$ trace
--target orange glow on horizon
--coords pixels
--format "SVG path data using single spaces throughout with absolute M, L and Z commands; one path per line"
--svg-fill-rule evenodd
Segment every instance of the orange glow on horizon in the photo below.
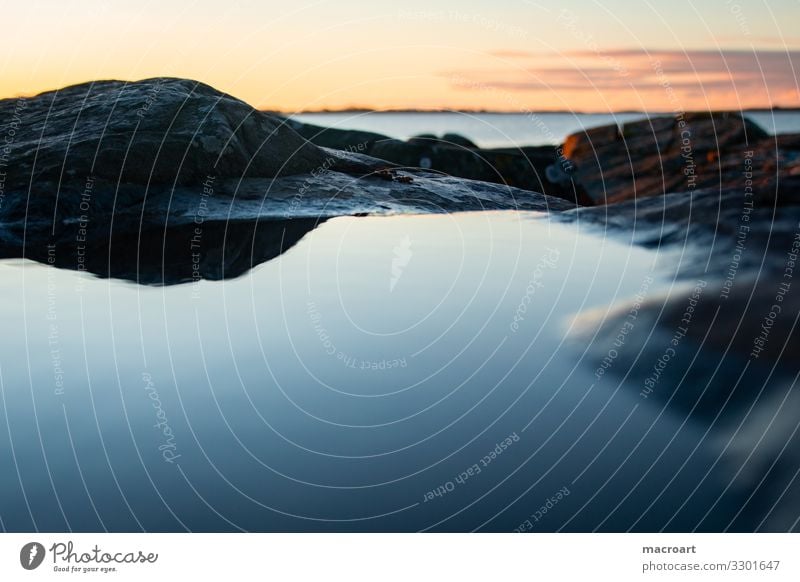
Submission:
M 39 0 L 39 4 L 13 6 L 15 26 L 8 26 L 0 86 L 0 97 L 27 96 L 73 84 L 101 79 L 136 80 L 159 76 L 193 78 L 240 98 L 258 108 L 287 112 L 360 108 L 379 109 L 534 111 L 564 110 L 598 112 L 629 110 L 666 111 L 800 106 L 800 92 L 795 74 L 800 66 L 800 39 L 785 38 L 774 22 L 755 12 L 748 21 L 753 30 L 745 36 L 735 20 L 720 18 L 720 9 L 707 13 L 705 27 L 716 27 L 712 37 L 666 16 L 652 18 L 641 5 L 632 1 L 630 13 L 611 19 L 606 8 L 580 5 L 559 11 L 527 5 L 507 10 L 445 0 L 443 9 L 412 0 L 399 9 L 392 3 L 317 0 L 292 6 L 242 1 L 223 7 L 206 0 L 182 7 L 123 1 L 113 7 L 96 0 L 88 0 L 84 11 L 49 0 Z M 641 46 L 643 37 L 660 49 Z

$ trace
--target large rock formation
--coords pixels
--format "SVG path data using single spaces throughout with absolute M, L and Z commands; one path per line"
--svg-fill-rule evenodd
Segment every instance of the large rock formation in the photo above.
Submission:
M 445 212 L 488 209 L 567 210 L 576 205 L 640 199 L 661 194 L 707 192 L 692 199 L 716 209 L 722 203 L 718 192 L 745 191 L 768 202 L 788 195 L 791 176 L 800 175 L 800 141 L 796 135 L 771 137 L 738 114 L 688 114 L 593 129 L 569 137 L 562 148 L 549 147 L 484 150 L 459 135 L 423 136 L 404 142 L 373 133 L 320 128 L 257 111 L 243 102 L 200 83 L 183 79 L 157 78 L 134 83 L 106 81 L 83 84 L 29 98 L 0 100 L 0 134 L 5 136 L 0 155 L 0 257 L 26 257 L 58 264 L 118 277 L 133 273 L 146 282 L 174 282 L 187 279 L 187 269 L 163 269 L 163 265 L 185 264 L 190 241 L 181 244 L 201 223 L 207 233 L 201 246 L 201 276 L 212 278 L 237 275 L 246 270 L 245 250 L 252 247 L 251 265 L 277 255 L 317 222 L 333 216 L 397 212 Z M 603 212 L 609 222 L 646 224 L 646 210 L 621 206 Z M 109 256 L 131 257 L 113 247 L 146 240 L 136 264 L 110 266 Z M 664 214 L 660 233 L 682 233 L 687 217 Z M 723 233 L 736 217 L 708 216 L 708 222 Z M 280 249 L 264 242 L 282 240 Z M 280 229 L 280 238 L 264 232 Z M 216 252 L 221 243 L 227 254 Z
M 760 326 L 771 305 L 778 301 L 784 316 L 770 324 L 770 341 L 762 346 L 755 360 L 776 362 L 784 350 L 795 354 L 800 348 L 800 335 L 794 329 L 794 318 L 800 311 L 800 294 L 792 289 L 794 276 L 800 261 L 800 178 L 783 180 L 773 195 L 745 195 L 741 189 L 709 189 L 624 202 L 605 207 L 584 208 L 558 215 L 561 220 L 579 221 L 600 232 L 660 251 L 658 272 L 675 280 L 675 284 L 668 294 L 650 295 L 639 308 L 636 327 L 625 340 L 636 349 L 620 351 L 619 369 L 636 377 L 637 371 L 648 375 L 652 361 L 638 367 L 642 351 L 647 352 L 650 331 L 659 326 L 669 335 L 681 326 L 694 282 L 701 279 L 707 283 L 702 300 L 692 306 L 692 325 L 687 326 L 686 336 L 707 349 L 736 354 L 744 359 L 753 351 Z M 622 305 L 620 309 L 595 320 L 592 313 L 584 317 L 584 328 L 604 340 L 596 343 L 598 351 L 587 354 L 599 363 L 627 318 L 629 305 Z M 795 371 L 796 363 L 788 360 L 781 363 Z M 738 327 L 751 333 L 735 333 Z
M 430 169 L 456 177 L 502 184 L 518 188 L 535 191 L 582 205 L 593 205 L 593 200 L 587 196 L 582 187 L 571 180 L 569 163 L 561 154 L 560 148 L 549 146 L 536 146 L 511 148 L 481 149 L 469 140 L 456 134 L 446 134 L 440 138 L 434 135 L 420 135 L 405 141 L 370 132 L 322 127 L 289 119 L 288 123 L 302 136 L 318 145 L 348 151 L 358 151 L 393 163 L 406 168 Z
M 774 190 L 780 178 L 800 174 L 800 135 L 771 136 L 739 113 L 685 113 L 673 117 L 661 116 L 619 125 L 610 125 L 589 129 L 569 136 L 561 147 L 544 146 L 490 149 L 481 149 L 463 137 L 449 134 L 440 138 L 433 135 L 423 135 L 404 141 L 368 132 L 327 128 L 287 120 L 300 134 L 316 144 L 341 150 L 358 151 L 410 168 L 429 168 L 452 176 L 497 183 L 540 192 L 585 206 L 598 205 L 677 192 L 689 192 L 706 188 L 730 188 L 742 186 L 743 171 L 754 172 L 758 177 L 751 185 L 754 191 L 763 192 Z
M 124 276 L 144 282 L 178 282 L 197 275 L 212 278 L 238 275 L 251 266 L 278 254 L 320 220 L 337 215 L 397 212 L 444 212 L 485 209 L 566 210 L 574 205 L 530 191 L 457 179 L 425 171 L 396 171 L 390 163 L 355 152 L 330 149 L 310 143 L 279 118 L 256 110 L 243 102 L 200 83 L 183 79 L 157 78 L 134 83 L 106 81 L 83 84 L 29 98 L 0 100 L 0 135 L 6 136 L 0 156 L 0 257 L 24 257 L 110 276 Z M 129 253 L 131 244 L 143 252 Z M 196 249 L 192 239 L 199 236 Z
M 602 126 L 571 135 L 565 141 L 563 152 L 573 165 L 573 178 L 597 204 L 603 204 L 676 192 L 689 192 L 705 188 L 728 188 L 743 187 L 743 171 L 753 171 L 758 177 L 751 186 L 758 192 L 774 189 L 779 177 L 800 174 L 800 144 L 797 136 L 771 136 L 739 113 L 720 113 L 687 113 L 672 117 L 657 117 L 616 126 Z
M 309 172 L 323 163 L 327 156 L 321 149 L 310 145 L 278 119 L 255 110 L 245 103 L 201 83 L 182 79 L 158 78 L 135 83 L 105 81 L 72 86 L 24 100 L 5 100 L 0 103 L 0 119 L 7 122 L 16 115 L 20 121 L 6 153 L 13 162 L 8 182 L 10 186 L 32 182 L 83 179 L 87 176 L 124 183 L 185 185 L 202 183 L 207 176 L 268 177 Z
M 795 528 L 800 496 L 796 480 L 800 463 L 800 435 L 797 414 L 800 399 L 797 395 L 800 301 L 797 277 L 800 260 L 800 179 L 783 177 L 774 189 L 748 192 L 742 187 L 705 189 L 636 199 L 600 207 L 583 208 L 558 215 L 601 235 L 612 236 L 653 249 L 654 267 L 651 276 L 643 278 L 637 293 L 614 304 L 580 312 L 571 325 L 576 353 L 594 372 L 596 381 L 623 387 L 644 405 L 655 406 L 668 414 L 685 420 L 687 430 L 698 430 L 724 470 L 729 471 L 725 497 L 739 509 L 734 520 L 724 520 L 730 531 L 787 531 Z M 752 178 L 757 181 L 764 177 L 757 171 Z

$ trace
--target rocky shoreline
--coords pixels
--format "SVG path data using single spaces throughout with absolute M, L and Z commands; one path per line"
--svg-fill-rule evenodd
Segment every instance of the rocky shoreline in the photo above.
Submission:
M 740 114 L 729 112 L 696 112 L 656 117 L 622 124 L 602 126 L 568 136 L 561 145 L 492 149 L 481 149 L 464 137 L 452 134 L 417 136 L 405 142 L 374 133 L 320 127 L 288 119 L 287 123 L 302 136 L 318 145 L 345 150 L 355 150 L 408 167 L 426 167 L 454 176 L 503 184 L 540 192 L 585 206 L 605 205 L 622 201 L 696 190 L 744 188 L 744 173 L 751 174 L 751 188 L 761 193 L 775 190 L 788 178 L 800 179 L 800 134 L 769 135 L 760 127 Z
M 590 221 L 643 245 L 704 244 L 711 240 L 716 258 L 730 253 L 719 251 L 739 230 L 744 212 L 755 237 L 789 235 L 798 211 L 797 186 L 800 182 L 800 135 L 771 136 L 740 115 L 728 113 L 683 114 L 591 129 L 571 136 L 559 147 L 481 149 L 459 135 L 421 136 L 405 142 L 373 133 L 320 128 L 255 110 L 246 103 L 203 84 L 186 79 L 158 78 L 132 83 L 97 81 L 23 99 L 0 100 L 0 135 L 4 135 L 0 189 L 0 258 L 24 257 L 61 266 L 148 283 L 176 283 L 189 279 L 186 253 L 198 228 L 206 239 L 199 247 L 194 275 L 214 279 L 240 275 L 254 265 L 279 255 L 320 221 L 342 215 L 489 210 L 532 210 L 566 214 L 563 218 Z M 140 247 L 133 266 L 129 249 Z
M 393 164 L 360 153 L 318 146 L 304 139 L 282 119 L 256 110 L 241 101 L 198 82 L 183 79 L 160 78 L 131 83 L 104 81 L 79 85 L 25 99 L 0 100 L 0 133 L 7 136 L 3 150 L 3 180 L 0 195 L 0 258 L 26 258 L 106 276 L 128 278 L 145 283 L 175 283 L 190 280 L 190 270 L 179 266 L 195 263 L 202 278 L 216 279 L 234 276 L 285 251 L 317 222 L 334 216 L 406 212 L 446 212 L 489 209 L 564 210 L 575 205 L 528 190 L 449 177 L 436 172 L 408 168 L 398 172 Z M 198 228 L 205 238 L 195 262 L 189 240 Z M 131 245 L 143 247 L 130 265 Z

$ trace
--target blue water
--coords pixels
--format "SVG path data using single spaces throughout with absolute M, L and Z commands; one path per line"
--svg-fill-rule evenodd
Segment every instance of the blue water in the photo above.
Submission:
M 346 112 L 302 114 L 294 116 L 297 120 L 322 126 L 370 131 L 405 140 L 416 135 L 433 133 L 440 136 L 446 133 L 455 133 L 465 136 L 481 147 L 508 147 L 534 145 L 550 145 L 562 143 L 569 134 L 589 128 L 643 119 L 645 115 L 641 113 L 599 114 L 567 113 L 548 113 L 526 114 L 444 112 L 428 113 L 374 112 Z M 796 111 L 782 111 L 770 112 L 745 112 L 746 116 L 770 133 L 787 133 L 800 132 L 800 114 Z
M 0 339 L 0 522 L 6 531 L 162 531 L 409 531 L 424 530 L 563 531 L 691 529 L 726 482 L 715 473 L 700 481 L 718 454 L 684 413 L 641 402 L 637 389 L 596 375 L 570 337 L 574 314 L 590 309 L 603 310 L 634 295 L 647 277 L 669 284 L 655 269 L 656 253 L 621 244 L 535 214 L 486 212 L 450 215 L 340 218 L 325 222 L 285 254 L 234 280 L 154 287 L 92 277 L 29 262 L 0 262 L 0 315 L 5 327 Z M 678 505 L 699 484 L 699 489 L 682 510 Z M 711 521 L 703 527 L 718 528 L 727 523 Z

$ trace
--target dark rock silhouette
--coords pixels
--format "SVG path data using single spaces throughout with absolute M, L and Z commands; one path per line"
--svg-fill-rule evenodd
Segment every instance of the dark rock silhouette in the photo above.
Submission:
M 21 121 L 7 153 L 14 164 L 8 180 L 9 186 L 31 182 L 83 179 L 87 176 L 124 183 L 185 185 L 202 183 L 207 176 L 266 177 L 310 172 L 328 157 L 322 150 L 309 144 L 275 118 L 257 111 L 245 103 L 201 83 L 182 79 L 157 78 L 135 83 L 104 81 L 73 86 L 27 99 L 20 113 Z M 0 119 L 10 120 L 20 100 L 3 100 L 0 104 Z
M 0 153 L 0 256 L 50 260 L 58 265 L 153 283 L 186 281 L 186 260 L 178 242 L 199 228 L 205 237 L 201 276 L 211 278 L 234 276 L 280 253 L 320 221 L 334 216 L 402 212 L 444 212 L 491 209 L 562 211 L 581 205 L 645 198 L 676 191 L 656 205 L 612 205 L 579 216 L 622 228 L 638 224 L 635 242 L 648 244 L 648 236 L 662 244 L 680 240 L 690 228 L 694 244 L 703 236 L 685 212 L 687 200 L 694 204 L 692 217 L 714 226 L 715 236 L 735 228 L 737 217 L 729 214 L 731 191 L 744 188 L 743 175 L 749 172 L 751 193 L 760 204 L 790 205 L 795 186 L 792 176 L 800 176 L 800 142 L 797 135 L 771 137 L 739 114 L 686 114 L 592 129 L 569 137 L 563 147 L 540 147 L 482 150 L 461 135 L 419 136 L 405 143 L 373 133 L 320 128 L 260 112 L 243 102 L 200 83 L 183 79 L 157 78 L 133 83 L 102 81 L 69 87 L 30 98 L 0 100 L 0 127 L 9 138 Z M 662 207 L 663 212 L 648 232 L 651 210 Z M 147 252 L 130 253 L 121 248 L 126 245 L 147 248 Z M 229 249 L 223 253 L 211 250 L 221 244 Z
M 765 192 L 775 189 L 780 177 L 800 175 L 800 135 L 771 136 L 741 114 L 730 112 L 700 112 L 658 117 L 622 124 L 593 128 L 569 136 L 560 147 L 547 146 L 483 149 L 461 136 L 449 134 L 440 138 L 432 134 L 416 136 L 406 142 L 373 133 L 320 127 L 292 120 L 288 121 L 300 134 L 316 144 L 343 150 L 359 151 L 410 168 L 430 168 L 453 176 L 503 184 L 540 192 L 584 206 L 600 205 L 638 198 L 717 187 L 724 188 L 739 185 L 744 169 L 754 170 L 758 176 L 753 185 L 754 191 Z
M 213 278 L 235 276 L 283 251 L 317 223 L 332 216 L 396 212 L 444 212 L 489 209 L 558 210 L 572 208 L 571 204 L 530 191 L 458 179 L 426 171 L 395 171 L 388 162 L 364 155 L 365 151 L 345 151 L 314 145 L 296 132 L 281 118 L 258 111 L 245 103 L 199 82 L 172 78 L 156 78 L 138 82 L 102 81 L 74 86 L 28 98 L 0 100 L 0 129 L 11 138 L 2 150 L 0 185 L 0 257 L 27 257 L 53 264 L 148 283 L 173 283 L 187 280 L 187 275 Z M 196 235 L 203 238 L 201 268 L 186 259 L 187 240 Z
M 582 205 L 591 205 L 595 202 L 586 195 L 582 187 L 571 180 L 570 163 L 560 153 L 560 149 L 552 146 L 537 146 L 513 148 L 481 149 L 465 137 L 454 134 L 446 134 L 440 138 L 432 134 L 419 135 L 404 141 L 369 132 L 322 127 L 291 120 L 286 121 L 302 136 L 318 145 L 348 151 L 358 151 L 393 163 L 406 168 L 432 169 L 452 176 L 501 184 L 542 193 Z

